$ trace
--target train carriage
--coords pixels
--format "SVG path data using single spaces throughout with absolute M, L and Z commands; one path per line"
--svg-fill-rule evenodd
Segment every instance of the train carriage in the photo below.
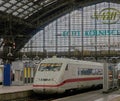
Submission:
M 41 62 L 39 66 L 35 75 L 33 86 L 33 91 L 37 93 L 49 93 L 47 94 L 56 93 L 61 93 L 66 91 L 79 89 L 88 87 L 97 86 L 102 86 L 103 82 L 103 64 L 101 63 L 86 61 L 76 60 L 64 58 L 57 58 L 53 57 L 55 58 L 49 58 L 42 61 Z

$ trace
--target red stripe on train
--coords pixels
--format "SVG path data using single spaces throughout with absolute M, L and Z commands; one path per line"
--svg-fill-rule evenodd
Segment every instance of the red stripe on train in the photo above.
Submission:
M 99 80 L 103 79 L 103 77 L 97 77 L 91 78 L 93 77 L 89 78 L 78 78 L 72 79 L 68 79 L 64 81 L 59 84 L 55 85 L 33 85 L 33 87 L 58 87 L 63 85 L 67 83 L 75 82 L 86 81 Z

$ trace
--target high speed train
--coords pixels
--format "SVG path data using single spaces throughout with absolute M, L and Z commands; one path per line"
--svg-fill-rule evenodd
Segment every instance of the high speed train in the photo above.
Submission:
M 33 87 L 33 91 L 37 93 L 48 94 L 58 93 L 62 93 L 66 91 L 77 90 L 83 88 L 97 86 L 102 86 L 103 82 L 103 64 L 101 63 L 87 61 L 73 60 L 74 59 L 60 58 L 55 57 L 53 58 L 44 59 L 43 62 L 42 60 L 38 67 L 34 78 Z

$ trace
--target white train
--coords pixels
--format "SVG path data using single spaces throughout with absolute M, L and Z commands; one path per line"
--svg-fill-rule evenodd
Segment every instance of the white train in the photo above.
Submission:
M 33 87 L 33 91 L 37 93 L 45 93 L 49 94 L 56 93 L 62 93 L 66 91 L 79 89 L 89 87 L 98 86 L 102 86 L 103 82 L 103 64 L 94 62 L 86 61 L 75 60 L 71 59 L 63 58 L 49 58 L 42 61 L 37 69 L 34 80 Z

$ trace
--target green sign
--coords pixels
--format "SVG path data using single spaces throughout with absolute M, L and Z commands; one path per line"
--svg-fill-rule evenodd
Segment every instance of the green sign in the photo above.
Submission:
M 106 9 L 102 9 L 101 11 L 97 11 L 94 13 L 95 14 L 90 17 L 93 19 L 95 19 L 103 23 L 104 24 L 115 24 L 119 21 L 120 17 L 120 11 L 118 9 L 112 8 L 104 8 Z
M 98 36 L 103 36 L 116 35 L 120 35 L 120 30 L 87 30 L 89 31 L 84 31 L 83 34 L 83 36 L 89 37 Z M 61 35 L 62 36 L 70 36 L 68 35 L 72 36 L 75 36 L 80 37 L 82 35 L 81 31 L 73 30 L 75 31 L 63 31 Z

